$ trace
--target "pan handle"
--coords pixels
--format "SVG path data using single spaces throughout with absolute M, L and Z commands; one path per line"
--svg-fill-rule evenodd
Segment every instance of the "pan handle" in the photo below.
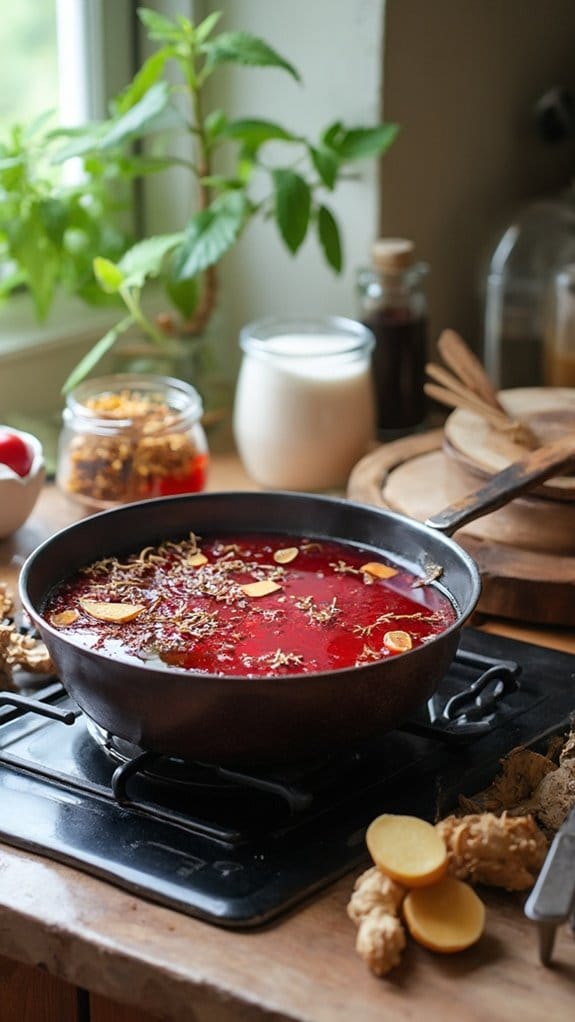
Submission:
M 457 530 L 472 521 L 507 504 L 511 499 L 531 489 L 537 484 L 554 475 L 558 469 L 575 459 L 575 435 L 570 435 L 536 449 L 493 476 L 485 486 L 463 497 L 440 512 L 427 519 L 425 525 L 450 536 Z

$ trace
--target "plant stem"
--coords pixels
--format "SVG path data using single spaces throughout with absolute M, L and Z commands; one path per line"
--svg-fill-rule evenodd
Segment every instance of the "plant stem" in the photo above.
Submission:
M 211 177 L 212 170 L 210 153 L 206 135 L 202 99 L 201 88 L 192 83 L 197 81 L 194 67 L 194 75 L 188 78 L 192 100 L 194 123 L 194 133 L 197 139 L 198 153 L 197 167 L 198 171 L 198 206 L 200 211 L 205 210 L 209 207 L 212 197 L 212 189 L 205 184 L 203 179 Z M 206 270 L 203 275 L 201 296 L 193 315 L 182 324 L 182 329 L 185 334 L 196 335 L 204 330 L 212 315 L 215 307 L 218 288 L 218 274 L 215 264 Z M 193 51 L 189 57 L 193 63 L 194 57 Z
M 168 339 L 165 333 L 157 329 L 153 323 L 145 315 L 141 307 L 140 296 L 139 290 L 126 288 L 120 288 L 120 294 L 125 304 L 132 316 L 134 321 L 154 342 L 160 346 L 166 345 Z

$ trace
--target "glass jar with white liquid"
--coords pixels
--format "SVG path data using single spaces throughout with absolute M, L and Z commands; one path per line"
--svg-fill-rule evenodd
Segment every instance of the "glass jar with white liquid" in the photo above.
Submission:
M 245 326 L 239 335 L 243 356 L 235 397 L 233 427 L 238 452 L 249 475 L 264 487 L 316 491 L 343 488 L 353 466 L 366 452 L 375 434 L 375 407 L 370 357 L 375 343 L 372 332 L 358 322 L 340 317 L 297 319 L 270 317 Z

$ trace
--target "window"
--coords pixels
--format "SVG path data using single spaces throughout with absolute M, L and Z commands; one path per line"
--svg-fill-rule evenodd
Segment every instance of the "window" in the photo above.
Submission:
M 32 118 L 50 108 L 56 109 L 58 102 L 58 77 L 56 0 L 45 0 L 40 4 L 35 0 L 21 0 L 4 5 L 0 22 L 0 50 L 2 57 L 0 64 L 0 132 L 3 137 L 14 122 L 29 122 Z
M 371 4 L 335 3 L 331 0 L 295 0 L 289 5 L 263 0 L 12 0 L 6 11 L 33 9 L 35 18 L 52 16 L 51 24 L 42 20 L 42 44 L 49 38 L 58 49 L 63 118 L 70 123 L 103 115 L 108 100 L 125 85 L 144 56 L 143 35 L 136 13 L 139 5 L 153 7 L 166 14 L 204 17 L 215 9 L 223 12 L 222 26 L 231 31 L 244 29 L 261 36 L 291 60 L 302 74 L 304 87 L 281 81 L 276 89 L 270 76 L 238 68 L 214 99 L 214 106 L 228 107 L 232 116 L 268 117 L 310 133 L 334 119 L 358 123 L 372 123 L 378 118 L 383 0 Z M 238 328 L 245 322 L 271 311 L 330 312 L 353 315 L 355 272 L 376 232 L 378 214 L 376 168 L 372 165 L 342 189 L 337 209 L 346 233 L 346 270 L 339 278 L 326 268 L 312 243 L 293 260 L 265 224 L 250 226 L 237 251 L 230 253 L 222 280 L 222 332 L 229 341 L 231 357 L 236 357 Z M 6 421 L 6 410 L 16 407 L 61 406 L 60 384 L 83 352 L 117 316 L 80 303 L 58 302 L 47 324 L 38 324 L 26 294 L 0 308 L 0 421 Z M 153 233 L 178 229 L 190 205 L 184 189 L 162 186 L 158 175 L 147 190 L 148 208 L 144 208 L 145 230 Z M 17 359 L 27 355 L 34 374 L 41 374 L 42 385 L 33 390 L 25 373 L 15 371 Z M 25 49 L 29 76 L 39 60 L 34 49 Z M 41 99 L 53 105 L 45 71 Z M 36 353 L 40 346 L 45 360 L 41 366 Z M 12 45 L 8 40 L 3 47 L 4 55 Z

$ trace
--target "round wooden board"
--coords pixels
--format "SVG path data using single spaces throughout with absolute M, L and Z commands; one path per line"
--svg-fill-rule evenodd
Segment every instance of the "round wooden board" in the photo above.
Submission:
M 510 435 L 494 428 L 481 415 L 459 407 L 449 415 L 444 426 L 444 446 L 447 445 L 447 453 L 476 473 L 478 481 L 503 469 L 524 455 L 525 448 L 514 442 Z M 499 392 L 498 396 L 510 416 L 529 425 L 542 443 L 551 442 L 575 430 L 575 388 L 516 388 Z M 566 501 L 575 501 L 575 475 L 564 474 L 544 482 L 536 489 L 538 493 L 552 499 Z
M 575 556 L 523 548 L 514 542 L 516 536 L 510 535 L 507 543 L 493 538 L 488 533 L 500 512 L 496 512 L 456 532 L 454 539 L 476 560 L 482 579 L 482 593 L 478 609 L 485 613 L 538 624 L 568 626 L 575 626 Z M 442 451 L 443 433 L 441 429 L 395 441 L 379 447 L 364 457 L 353 469 L 348 481 L 347 495 L 352 500 L 400 512 L 411 518 L 421 521 L 447 506 L 461 494 L 460 483 L 450 471 L 449 460 Z

